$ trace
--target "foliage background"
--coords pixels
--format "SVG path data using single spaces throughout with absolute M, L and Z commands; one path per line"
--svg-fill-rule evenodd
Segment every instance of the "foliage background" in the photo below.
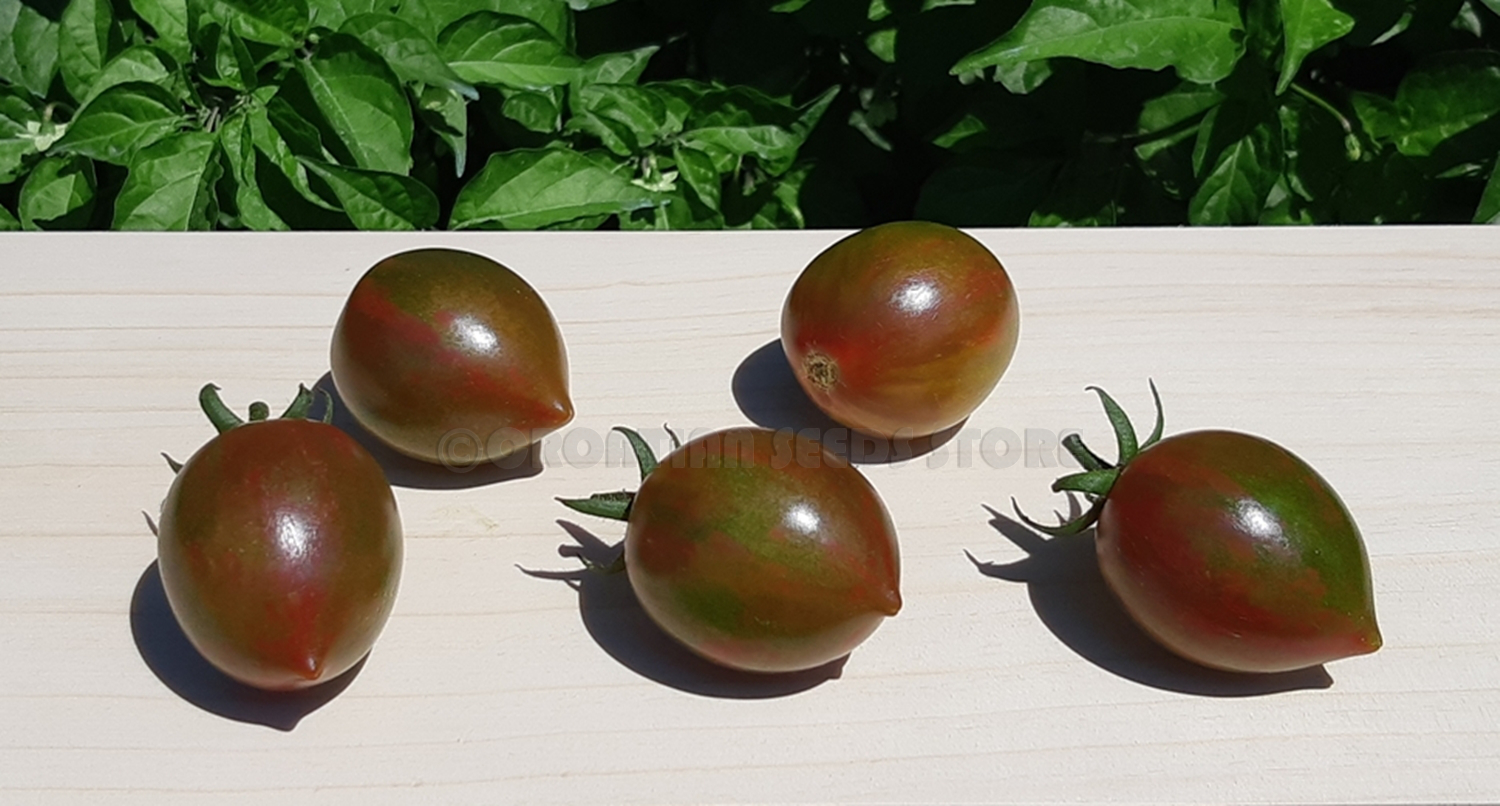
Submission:
M 1500 222 L 1500 0 L 482 0 L 0 0 L 0 229 L 284 229 L 856 227 L 915 216 L 963 226 Z

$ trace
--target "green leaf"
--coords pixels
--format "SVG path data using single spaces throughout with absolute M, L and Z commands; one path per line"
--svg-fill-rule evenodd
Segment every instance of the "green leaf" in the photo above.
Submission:
M 620 156 L 638 154 L 661 139 L 677 132 L 671 126 L 666 105 L 659 95 L 648 88 L 627 85 L 595 84 L 582 86 L 570 94 L 574 115 L 568 122 L 569 130 L 580 130 L 598 137 L 605 146 Z
M 538 91 L 524 90 L 500 90 L 505 95 L 501 110 L 504 116 L 515 121 L 528 130 L 540 133 L 552 133 L 558 131 L 562 123 L 561 105 L 555 87 Z
M 91 86 L 112 54 L 113 13 L 109 0 L 71 0 L 63 12 L 59 34 L 59 65 L 65 86 L 73 97 L 81 100 L 91 96 Z
M 559 43 L 570 43 L 572 35 L 572 18 L 563 0 L 404 0 L 397 14 L 408 19 L 435 39 L 448 26 L 476 12 L 482 11 L 523 18 L 535 23 Z
M 7 209 L 2 205 L 0 205 L 0 232 L 17 231 L 21 229 L 21 225 L 18 219 Z
M 308 31 L 310 14 L 306 0 L 203 0 L 211 16 L 247 41 L 262 43 L 284 48 L 297 48 Z
M 1500 113 L 1500 51 L 1468 51 L 1442 54 L 1405 76 L 1398 89 L 1395 105 L 1401 117 L 1401 127 L 1394 141 L 1400 152 L 1408 156 L 1425 156 L 1430 154 L 1444 141 L 1485 121 Z
M 41 117 L 28 101 L 18 94 L 11 94 L 10 88 L 0 87 L 0 185 L 10 183 L 23 174 L 27 162 L 40 151 L 38 137 L 44 131 Z M 54 128 L 50 124 L 46 124 L 48 129 Z
M 135 152 L 152 144 L 177 130 L 185 121 L 181 104 L 166 90 L 154 84 L 139 82 L 127 82 L 107 89 L 92 100 L 69 126 L 67 132 L 54 146 L 57 150 L 120 165 L 127 164 Z
M 192 48 L 189 38 L 189 17 L 186 0 L 131 0 L 131 6 L 139 17 L 147 23 L 158 34 L 154 44 L 164 50 L 180 63 L 190 61 Z
M 25 88 L 38 98 L 46 95 L 56 72 L 59 53 L 59 24 L 49 19 L 21 0 L 0 0 L 0 79 Z
M 561 149 L 503 151 L 492 155 L 482 170 L 460 192 L 453 208 L 450 226 L 454 229 L 476 228 L 531 229 L 587 216 L 616 214 L 653 206 L 658 202 L 655 194 L 631 182 L 627 165 L 620 164 L 599 153 L 582 153 Z
M 87 158 L 75 156 L 49 157 L 37 164 L 22 186 L 18 208 L 20 222 L 24 229 L 79 229 L 86 226 L 93 208 L 97 184 L 93 164 Z
M 1226 95 L 1212 87 L 1184 82 L 1172 91 L 1144 102 L 1138 121 L 1137 130 L 1140 135 L 1153 135 L 1136 146 L 1136 154 L 1143 161 L 1149 161 L 1163 150 L 1194 135 L 1197 131 L 1197 121 L 1211 109 L 1222 103 Z
M 197 131 L 175 134 L 137 152 L 128 164 L 129 173 L 115 203 L 114 230 L 184 231 L 212 229 L 217 220 L 214 187 L 221 173 L 217 155 L 217 136 L 206 132 Z
M 332 34 L 323 38 L 313 58 L 299 62 L 297 68 L 321 114 L 359 168 L 408 175 L 412 164 L 410 153 L 414 126 L 411 108 L 396 76 L 379 55 L 348 34 Z
M 87 97 L 80 101 L 85 105 L 105 90 L 124 83 L 139 82 L 155 84 L 170 91 L 178 75 L 176 65 L 168 54 L 154 46 L 136 45 L 124 50 L 107 63 L 94 81 Z
M 472 100 L 478 100 L 478 94 L 474 87 L 461 79 L 448 65 L 439 53 L 435 44 L 428 36 L 406 21 L 388 14 L 363 14 L 349 18 L 341 25 L 340 32 L 354 37 L 380 55 L 401 80 L 410 83 L 419 83 L 452 90 Z
M 1500 224 L 1500 157 L 1497 158 L 1487 182 L 1473 220 L 1477 224 Z
M 264 198 L 257 176 L 257 156 L 250 119 L 251 113 L 243 110 L 230 115 L 218 131 L 219 143 L 228 165 L 233 183 L 233 200 L 241 222 L 249 229 L 259 231 L 282 231 L 290 228 L 276 211 L 272 209 Z
M 702 152 L 685 146 L 677 145 L 673 153 L 680 175 L 696 195 L 700 202 L 711 210 L 719 211 L 721 198 L 721 179 L 710 157 Z
M 423 91 L 418 104 L 418 115 L 449 148 L 454 158 L 455 175 L 461 177 L 465 172 L 467 156 L 468 112 L 467 101 L 456 92 L 438 87 L 427 87 Z
M 1242 27 L 1235 4 L 1218 0 L 1160 0 L 1140 3 L 1133 0 L 1036 0 L 1012 29 L 1001 38 L 961 59 L 952 69 L 953 74 L 1056 57 L 1072 57 L 1120 68 L 1132 67 L 1154 70 L 1172 66 L 1183 79 L 1199 83 L 1211 83 L 1229 75 L 1243 51 Z
M 1317 49 L 1350 33 L 1355 25 L 1354 17 L 1338 9 L 1328 0 L 1279 0 L 1285 40 L 1282 53 L 1281 75 L 1276 88 L 1277 95 L 1284 92 L 1296 76 L 1305 57 Z
M 258 81 L 254 60 L 245 42 L 232 28 L 216 23 L 209 23 L 200 28 L 198 36 L 203 48 L 203 59 L 200 63 L 199 78 L 206 84 L 233 89 L 240 93 L 250 92 L 256 88 Z
M 647 66 L 650 58 L 659 50 L 658 46 L 653 45 L 622 52 L 600 54 L 589 59 L 580 66 L 577 81 L 581 84 L 635 84 Z
M 345 168 L 331 163 L 302 159 L 302 163 L 330 184 L 355 226 L 362 230 L 406 230 L 429 229 L 436 225 L 439 214 L 439 202 L 432 190 L 418 180 L 392 173 Z
M 465 17 L 444 29 L 438 39 L 439 50 L 452 69 L 464 80 L 477 84 L 536 89 L 567 84 L 578 75 L 582 62 L 535 22 L 518 17 L 487 12 L 479 12 Z
M 1045 59 L 1033 60 L 996 65 L 994 79 L 1012 93 L 1020 95 L 1029 94 L 1052 76 L 1052 63 Z
M 1353 92 L 1350 96 L 1350 102 L 1362 127 L 1371 140 L 1378 143 L 1390 143 L 1403 129 L 1400 111 L 1392 101 L 1382 96 L 1371 93 Z
M 1266 199 L 1281 173 L 1283 154 L 1279 121 L 1251 120 L 1257 111 L 1248 104 L 1230 103 L 1213 108 L 1203 123 L 1204 129 L 1199 138 L 1199 144 L 1211 143 L 1221 137 L 1233 139 L 1221 149 L 1200 150 L 1212 164 L 1189 205 L 1189 222 L 1196 225 L 1256 224 L 1266 206 Z
M 337 30 L 349 19 L 365 14 L 389 14 L 396 5 L 394 0 L 308 0 L 309 11 L 312 25 Z

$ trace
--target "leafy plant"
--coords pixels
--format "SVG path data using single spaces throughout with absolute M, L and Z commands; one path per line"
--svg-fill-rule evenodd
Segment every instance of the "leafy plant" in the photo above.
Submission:
M 964 226 L 1496 221 L 1500 211 L 1500 4 L 1492 0 L 1037 0 L 721 0 L 102 0 L 0 0 L 0 229 L 100 227 L 166 229 L 682 228 L 856 226 L 915 216 Z

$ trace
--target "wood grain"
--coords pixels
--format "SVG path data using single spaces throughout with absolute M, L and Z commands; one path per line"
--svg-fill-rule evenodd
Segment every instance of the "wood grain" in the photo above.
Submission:
M 577 551 L 605 553 L 621 527 L 571 515 L 552 498 L 630 486 L 635 478 L 620 442 L 588 462 L 575 449 L 617 424 L 691 431 L 741 424 L 814 425 L 774 359 L 780 304 L 797 271 L 841 232 L 337 235 L 8 234 L 0 237 L 0 726 L 0 802 L 200 802 L 205 801 L 632 803 L 787 802 L 1476 802 L 1500 800 L 1500 479 L 1500 235 L 1492 228 L 1395 228 L 977 232 L 1012 272 L 1023 311 L 1021 349 L 999 388 L 953 440 L 924 457 L 863 467 L 888 504 L 902 537 L 904 610 L 850 657 L 839 674 L 751 680 L 699 664 L 647 627 L 619 577 L 539 578 L 521 570 L 577 571 Z M 435 243 L 480 251 L 510 265 L 542 291 L 567 336 L 577 420 L 549 441 L 543 473 L 513 478 L 391 465 L 409 542 L 397 612 L 367 663 L 339 691 L 295 699 L 253 696 L 214 677 L 182 646 L 153 578 L 154 542 L 143 513 L 155 513 L 171 477 L 158 452 L 185 458 L 212 433 L 194 402 L 198 386 L 212 379 L 238 410 L 256 398 L 278 402 L 326 373 L 329 334 L 345 295 L 363 270 L 392 251 Z M 989 511 L 1066 509 L 1048 490 L 1058 454 L 1044 439 L 1073 428 L 1104 449 L 1110 432 L 1085 384 L 1105 385 L 1141 420 L 1149 416 L 1148 376 L 1161 387 L 1171 431 L 1218 425 L 1270 436 L 1310 462 L 1337 487 L 1366 533 L 1386 647 L 1377 654 L 1286 677 L 1245 679 L 1197 670 L 1156 650 L 1122 619 L 1092 571 L 1088 545 L 1046 542 Z M 980 442 L 998 428 L 1036 444 L 1006 460 Z

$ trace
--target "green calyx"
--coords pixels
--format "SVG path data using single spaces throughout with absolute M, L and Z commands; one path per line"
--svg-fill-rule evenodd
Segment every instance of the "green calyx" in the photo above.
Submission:
M 246 423 L 226 406 L 218 395 L 219 387 L 211 383 L 200 389 L 199 402 L 204 412 L 220 435 Z M 278 419 L 313 419 L 309 416 L 314 400 L 314 393 L 304 385 L 299 384 L 298 392 L 293 401 Z M 250 423 L 265 421 L 269 416 L 269 407 L 262 401 L 256 401 L 249 406 L 248 417 Z M 325 391 L 319 389 L 317 394 L 325 401 L 322 415 L 318 420 L 326 424 L 331 424 L 333 409 L 331 396 Z M 175 475 L 184 465 L 165 453 L 161 453 Z
M 221 434 L 247 423 L 229 409 L 218 395 L 219 387 L 211 383 L 200 389 L 199 398 L 200 404 L 209 420 Z M 300 383 L 297 395 L 279 419 L 308 419 L 314 400 L 314 393 Z M 249 422 L 259 422 L 268 420 L 270 408 L 262 401 L 255 401 L 248 407 Z M 325 403 L 320 422 L 331 423 L 333 406 L 330 395 L 326 391 L 318 390 Z
M 1054 536 L 1077 534 L 1095 524 L 1111 489 L 1123 468 L 1141 452 L 1161 439 L 1164 425 L 1163 411 L 1159 395 L 1153 381 L 1148 381 L 1156 408 L 1156 419 L 1153 431 L 1144 442 L 1138 442 L 1135 429 L 1121 407 L 1102 388 L 1091 386 L 1085 389 L 1097 393 L 1116 436 L 1117 444 L 1117 459 L 1115 463 L 1108 462 L 1089 449 L 1078 434 L 1069 434 L 1061 443 L 1079 463 L 1083 471 L 1058 478 L 1050 488 L 1055 492 L 1078 492 L 1091 502 L 1089 509 L 1075 519 L 1053 526 L 1042 525 L 1026 517 L 1012 497 L 1013 509 L 1025 525 L 1043 533 Z
M 629 490 L 593 494 L 589 498 L 575 499 L 557 498 L 559 502 L 573 510 L 592 516 L 623 521 L 628 520 L 635 493 Z M 657 468 L 658 460 L 649 444 L 634 430 L 617 425 L 613 430 L 624 435 L 631 447 L 638 464 L 642 482 Z M 675 433 L 667 429 L 674 448 L 681 448 L 681 443 Z

